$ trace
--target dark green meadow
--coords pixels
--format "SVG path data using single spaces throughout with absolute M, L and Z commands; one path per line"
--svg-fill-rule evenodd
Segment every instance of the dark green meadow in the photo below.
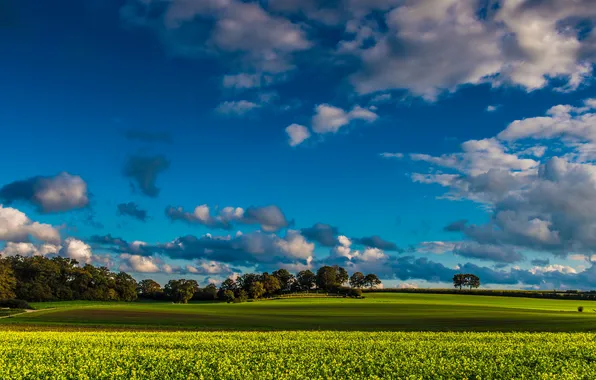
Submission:
M 238 304 L 208 303 L 173 304 L 162 302 L 106 303 L 81 301 L 31 304 L 39 311 L 0 319 L 0 328 L 7 329 L 55 328 L 173 330 L 251 330 L 255 331 L 288 330 L 386 331 L 534 331 L 569 332 L 596 331 L 596 301 L 576 301 L 463 295 L 371 293 L 364 299 L 336 298 L 317 298 L 265 300 Z M 577 312 L 578 306 L 584 306 L 584 313 Z

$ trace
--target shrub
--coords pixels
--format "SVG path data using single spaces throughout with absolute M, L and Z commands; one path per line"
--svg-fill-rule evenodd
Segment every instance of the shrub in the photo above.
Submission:
M 17 299 L 10 299 L 6 300 L 0 300 L 0 307 L 4 308 L 17 309 L 33 309 L 26 301 Z
M 354 298 L 358 298 L 362 297 L 362 293 L 363 294 L 361 289 L 354 288 L 350 290 L 349 295 L 349 296 Z
M 583 306 L 579 306 L 578 308 L 578 312 L 583 312 L 584 309 Z

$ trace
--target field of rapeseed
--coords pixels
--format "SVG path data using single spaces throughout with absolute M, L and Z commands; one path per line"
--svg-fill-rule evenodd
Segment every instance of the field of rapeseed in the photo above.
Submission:
M 364 378 L 400 378 L 423 379 L 449 378 L 488 379 L 502 378 L 555 379 L 596 379 L 596 335 L 586 333 L 431 333 L 375 332 L 94 332 L 29 332 L 0 331 L 0 379 L 7 379 L 209 379 L 220 378 L 231 379 Z

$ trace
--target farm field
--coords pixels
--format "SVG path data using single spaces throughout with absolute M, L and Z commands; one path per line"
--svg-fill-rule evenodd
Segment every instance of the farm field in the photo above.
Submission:
M 502 379 L 523 378 L 596 379 L 596 343 L 593 334 L 581 333 L 478 333 L 336 332 L 70 332 L 26 332 L 0 331 L 0 379 L 37 379 L 60 378 L 101 379 L 296 379 L 366 378 L 459 379 Z
M 0 329 L 22 330 L 33 329 L 96 329 L 185 330 L 238 330 L 267 331 L 292 330 L 369 331 L 526 331 L 579 332 L 596 331 L 596 302 L 523 298 L 458 295 L 371 293 L 364 299 L 325 298 L 307 299 L 286 299 L 251 302 L 239 304 L 211 303 L 192 303 L 187 305 L 142 302 L 132 303 L 67 302 L 32 304 L 40 311 L 0 319 Z M 584 313 L 577 312 L 578 306 L 584 306 Z

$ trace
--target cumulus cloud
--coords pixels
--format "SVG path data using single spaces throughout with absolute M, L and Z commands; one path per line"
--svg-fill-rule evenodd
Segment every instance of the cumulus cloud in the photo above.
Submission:
M 386 101 L 391 95 L 386 91 L 403 90 L 433 101 L 444 92 L 454 91 L 465 85 L 489 84 L 493 87 L 511 85 L 530 91 L 553 85 L 559 91 L 571 91 L 582 85 L 591 75 L 596 56 L 596 32 L 585 26 L 595 23 L 596 15 L 592 0 L 565 1 L 505 0 L 495 2 L 444 0 L 332 0 L 284 0 L 258 1 L 222 0 L 190 1 L 127 0 L 119 13 L 125 25 L 150 31 L 173 54 L 193 58 L 214 58 L 233 73 L 223 77 L 224 88 L 246 89 L 263 87 L 279 81 L 279 77 L 299 67 L 332 69 L 341 64 L 355 90 L 361 94 L 372 94 L 373 103 Z M 328 33 L 330 27 L 335 33 Z
M 31 221 L 24 213 L 14 208 L 4 206 L 0 204 L 0 241 L 13 242 L 18 243 L 23 242 L 29 242 L 33 240 L 55 244 L 58 244 L 61 240 L 60 233 L 58 229 L 50 225 Z
M 165 4 L 160 1 L 128 0 L 121 10 L 121 16 L 126 23 L 133 26 L 149 29 L 157 35 L 171 53 L 192 57 L 219 56 L 226 57 L 226 64 L 230 66 L 245 67 L 264 73 L 278 73 L 293 69 L 292 54 L 309 48 L 311 44 L 301 26 L 281 17 L 269 13 L 261 4 L 236 0 L 212 0 L 196 2 L 190 2 L 183 0 L 175 0 Z
M 490 212 L 491 217 L 488 223 L 477 225 L 456 222 L 447 229 L 463 232 L 465 237 L 487 249 L 462 252 L 503 262 L 514 262 L 519 260 L 519 252 L 523 250 L 548 253 L 563 257 L 570 253 L 591 254 L 596 252 L 596 240 L 593 236 L 596 229 L 596 168 L 591 161 L 585 161 L 585 144 L 590 144 L 591 113 L 590 102 L 586 101 L 577 107 L 560 105 L 551 108 L 546 116 L 515 121 L 496 137 L 483 140 L 473 140 L 463 143 L 461 153 L 446 154 L 438 157 L 421 154 L 412 155 L 415 160 L 423 161 L 451 172 L 446 173 L 435 170 L 429 174 L 413 174 L 413 180 L 422 183 L 437 183 L 447 188 L 446 199 L 468 199 L 479 203 Z M 527 146 L 533 141 L 541 142 L 546 138 L 564 147 L 562 156 L 547 156 L 535 151 L 536 160 L 519 157 L 529 151 L 536 150 L 542 151 L 545 145 Z
M 352 82 L 360 93 L 366 93 L 401 88 L 431 100 L 444 91 L 455 91 L 459 85 L 489 83 L 495 86 L 512 83 L 530 91 L 546 86 L 551 78 L 564 78 L 566 83 L 562 90 L 576 89 L 591 72 L 591 65 L 594 61 L 594 49 L 590 42 L 593 37 L 580 39 L 578 31 L 582 21 L 596 19 L 596 11 L 589 0 L 577 1 L 572 4 L 562 1 L 509 0 L 500 2 L 498 7 L 482 5 L 478 2 L 463 2 L 455 0 L 408 0 L 385 15 L 386 33 L 378 25 L 372 27 L 369 40 L 358 41 L 358 33 L 353 34 L 355 44 L 349 52 L 361 58 L 362 68 L 352 76 Z
M 280 237 L 274 234 L 259 232 L 238 235 L 234 237 L 230 236 L 215 236 L 207 235 L 200 237 L 190 235 L 178 238 L 169 243 L 160 244 L 155 247 L 156 251 L 173 259 L 192 260 L 206 260 L 247 266 L 262 265 L 292 264 L 297 263 L 307 264 L 312 260 L 314 249 L 314 244 L 307 241 L 298 231 L 288 230 L 284 237 Z
M 259 225 L 262 230 L 268 232 L 275 232 L 290 225 L 290 224 L 279 207 L 272 205 L 261 207 L 250 207 L 246 209 L 235 207 L 225 207 L 219 210 L 213 210 L 207 205 L 201 205 L 196 207 L 192 213 L 185 211 L 180 207 L 174 207 L 170 206 L 166 208 L 166 216 L 172 220 L 179 220 L 194 224 L 201 224 L 211 228 L 216 228 L 229 230 L 233 227 L 233 223 L 252 225 Z
M 347 112 L 340 108 L 327 104 L 321 104 L 315 107 L 315 113 L 312 119 L 312 129 L 316 134 L 336 133 L 343 127 L 348 125 L 355 120 L 360 120 L 368 122 L 374 122 L 378 117 L 378 115 L 372 111 L 356 105 L 351 110 Z
M 147 211 L 140 209 L 139 205 L 133 202 L 128 202 L 126 203 L 118 204 L 117 207 L 118 214 L 132 217 L 144 222 L 147 220 L 148 216 Z
M 323 246 L 330 247 L 335 246 L 338 242 L 338 228 L 330 225 L 321 223 L 317 223 L 311 227 L 301 229 L 301 234 L 306 238 L 311 241 L 317 242 Z
M 81 263 L 91 263 L 93 254 L 90 246 L 83 241 L 70 237 L 65 240 L 60 253 L 62 256 L 73 259 Z
M 154 254 L 154 250 L 152 250 L 152 246 L 145 242 L 141 241 L 135 241 L 129 242 L 121 238 L 112 236 L 110 233 L 106 235 L 94 235 L 87 239 L 88 243 L 92 244 L 94 248 L 105 250 L 115 253 L 122 254 L 128 254 L 146 256 L 150 256 Z
M 2 250 L 0 250 L 0 256 L 6 257 L 11 256 L 39 256 L 54 255 L 58 254 L 61 248 L 59 245 L 51 244 L 43 244 L 37 245 L 32 243 L 26 242 L 7 242 Z
M 401 159 L 405 156 L 404 155 L 403 153 L 395 153 L 383 152 L 385 153 L 380 153 L 380 156 L 384 158 L 392 158 Z
M 384 251 L 397 251 L 402 252 L 404 251 L 395 244 L 395 243 L 387 241 L 376 235 L 375 236 L 359 238 L 352 238 L 353 243 L 362 245 L 371 248 L 375 248 L 380 249 Z
M 299 145 L 309 138 L 310 138 L 311 134 L 309 130 L 304 126 L 297 124 L 292 124 L 286 128 L 286 132 L 289 138 L 289 146 L 295 146 Z
M 223 76 L 222 83 L 223 87 L 241 90 L 265 87 L 278 82 L 283 79 L 283 75 L 276 75 L 259 72 L 255 73 L 241 73 L 226 75 Z
M 243 100 L 236 101 L 225 101 L 221 103 L 216 107 L 215 112 L 224 115 L 237 116 L 241 116 L 246 114 L 249 112 L 261 107 L 261 105 L 251 101 Z
M 142 194 L 151 197 L 158 197 L 160 190 L 156 185 L 157 177 L 170 166 L 170 161 L 161 155 L 151 156 L 146 156 L 134 155 L 129 157 L 124 167 L 123 174 L 132 181 L 131 184 L 134 182 Z
M 243 217 L 239 222 L 245 224 L 253 224 L 260 225 L 264 232 L 275 232 L 283 228 L 289 227 L 291 223 L 287 220 L 280 208 L 274 205 L 268 205 L 270 206 L 258 207 L 250 207 L 245 210 Z
M 23 201 L 28 202 L 36 206 L 39 212 L 46 213 L 63 212 L 87 207 L 89 203 L 89 199 L 86 182 L 80 177 L 64 172 L 54 176 L 45 177 L 41 176 L 33 177 L 25 180 L 15 181 L 0 188 L 0 199 L 9 204 L 16 201 Z
M 442 254 L 449 252 L 451 252 L 456 248 L 457 244 L 456 242 L 432 241 L 427 241 L 419 244 L 416 250 L 423 253 Z
M 161 271 L 155 259 L 151 257 L 137 255 L 125 254 L 121 254 L 119 257 L 121 261 L 120 265 L 119 270 L 124 271 L 129 271 L 139 273 L 155 273 Z
M 200 261 L 194 265 L 185 265 L 184 270 L 188 273 L 200 275 L 217 276 L 228 276 L 232 275 L 238 271 L 226 264 L 224 264 L 214 261 Z
M 457 245 L 453 251 L 457 255 L 464 257 L 492 261 L 500 263 L 515 263 L 525 260 L 524 256 L 510 247 L 486 244 L 480 244 L 476 242 L 465 242 Z
M 198 205 L 192 212 L 183 211 L 185 210 L 181 207 L 174 207 L 170 206 L 166 208 L 165 213 L 168 218 L 173 221 L 178 220 L 193 224 L 201 224 L 211 228 L 229 229 L 233 228 L 231 222 L 242 217 L 244 214 L 244 210 L 240 208 L 229 208 L 234 210 L 233 211 L 227 212 L 222 212 L 218 215 L 212 215 L 212 212 L 208 205 Z

